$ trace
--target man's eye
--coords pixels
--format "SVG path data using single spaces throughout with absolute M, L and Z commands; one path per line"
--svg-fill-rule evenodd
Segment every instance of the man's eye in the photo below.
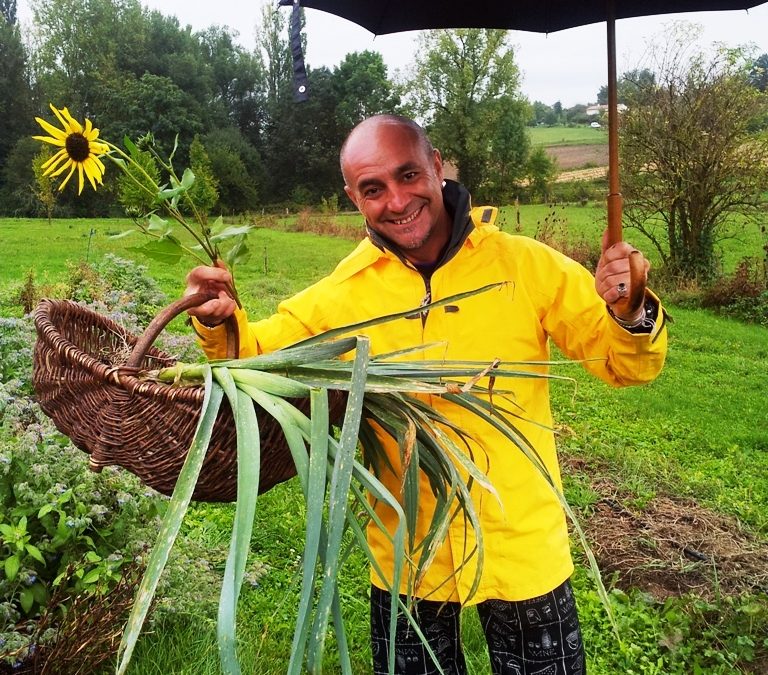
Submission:
M 404 175 L 404 179 L 407 180 L 411 180 L 415 179 L 418 174 L 414 171 L 413 171 L 405 173 Z
M 367 188 L 363 193 L 365 197 L 372 197 L 376 196 L 379 192 L 379 188 L 372 187 L 374 188 Z

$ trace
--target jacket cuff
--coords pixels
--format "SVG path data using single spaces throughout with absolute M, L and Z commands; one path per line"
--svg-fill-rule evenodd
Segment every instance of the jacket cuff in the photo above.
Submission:
M 191 317 L 191 324 L 198 338 L 198 343 L 205 353 L 208 359 L 218 359 L 227 357 L 227 331 L 224 323 L 211 327 L 206 326 L 194 317 Z M 248 323 L 247 315 L 245 311 L 241 309 L 236 309 L 234 315 L 236 319 L 240 330 L 241 356 L 243 349 L 243 328 L 247 331 Z
M 644 315 L 636 324 L 629 324 L 615 316 L 610 307 L 606 306 L 607 311 L 611 317 L 613 325 L 624 334 L 630 334 L 638 336 L 650 336 L 653 342 L 665 325 L 668 317 L 666 312 L 662 307 L 659 298 L 651 291 L 647 288 L 643 307 L 644 311 Z

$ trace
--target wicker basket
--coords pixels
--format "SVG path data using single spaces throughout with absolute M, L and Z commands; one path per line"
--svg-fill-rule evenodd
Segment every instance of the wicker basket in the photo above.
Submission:
M 148 485 L 164 494 L 171 494 L 196 429 L 204 394 L 203 386 L 176 387 L 140 380 L 137 376 L 140 371 L 174 365 L 175 359 L 151 346 L 158 333 L 174 316 L 206 299 L 202 296 L 190 296 L 174 303 L 154 320 L 140 339 L 112 321 L 71 301 L 41 300 L 34 314 L 37 337 L 34 355 L 33 382 L 39 404 L 61 432 L 69 437 L 75 445 L 90 454 L 90 468 L 96 472 L 109 465 L 118 465 L 132 472 Z M 225 398 L 214 427 L 212 438 L 193 497 L 203 501 L 233 501 L 236 497 L 236 433 L 231 411 Z M 260 494 L 297 474 L 281 429 L 271 417 L 257 408 L 261 440 Z M 344 396 L 339 392 L 331 392 L 331 419 L 338 419 L 343 410 Z M 307 399 L 293 401 L 306 412 L 310 406 Z M 132 356 L 125 361 L 127 350 Z

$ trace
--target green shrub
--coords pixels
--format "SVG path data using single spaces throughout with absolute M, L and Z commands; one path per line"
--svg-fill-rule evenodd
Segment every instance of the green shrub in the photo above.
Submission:
M 768 279 L 766 275 L 765 261 L 752 258 L 743 258 L 732 275 L 720 277 L 703 291 L 701 299 L 701 307 L 714 309 L 724 314 L 744 321 L 768 326 Z
M 91 644 L 97 661 L 105 656 L 99 650 L 116 648 L 116 644 L 94 641 L 91 635 L 73 635 L 71 631 L 92 631 L 87 623 L 69 621 L 59 625 L 71 604 L 91 608 L 104 621 L 123 622 L 127 590 L 114 595 L 114 589 L 132 582 L 141 563 L 141 555 L 156 532 L 156 521 L 165 501 L 128 472 L 111 466 L 96 474 L 88 469 L 87 455 L 59 433 L 31 397 L 32 346 L 34 333 L 31 317 L 0 319 L 0 673 L 5 667 L 27 668 L 44 654 L 63 659 L 64 649 L 54 644 L 57 639 Z M 100 264 L 72 266 L 65 292 L 135 333 L 166 300 L 144 267 L 109 255 Z M 167 583 L 168 590 L 182 599 L 182 607 L 192 606 L 187 570 L 199 577 L 204 574 L 192 560 L 200 558 L 200 551 L 189 552 L 182 546 Z M 166 336 L 159 346 L 190 361 L 194 348 L 191 336 Z
M 113 467 L 95 474 L 88 470 L 86 456 L 55 430 L 52 423 L 32 400 L 22 392 L 17 382 L 0 384 L 0 563 L 4 573 L 0 582 L 0 638 L 6 646 L 1 651 L 16 660 L 28 634 L 24 626 L 40 614 L 57 586 L 66 581 L 70 586 L 63 589 L 67 595 L 76 596 L 82 593 L 103 593 L 116 585 L 122 577 L 122 569 L 144 545 L 149 537 L 159 505 L 157 497 L 130 474 Z

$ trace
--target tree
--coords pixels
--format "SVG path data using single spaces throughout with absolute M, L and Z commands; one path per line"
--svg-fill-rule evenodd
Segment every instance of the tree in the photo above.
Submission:
M 461 29 L 424 32 L 420 38 L 414 76 L 409 85 L 409 95 L 418 114 L 423 117 L 432 140 L 446 159 L 456 163 L 460 179 L 471 191 L 479 188 L 488 180 L 489 160 L 493 152 L 491 140 L 500 120 L 505 117 L 523 114 L 523 109 L 515 103 L 521 99 L 519 88 L 520 76 L 506 30 Z
M 349 53 L 333 71 L 333 81 L 338 101 L 336 107 L 337 122 L 344 131 L 344 135 L 365 118 L 379 113 L 395 113 L 399 109 L 401 101 L 388 77 L 387 68 L 380 53 L 367 50 L 366 51 Z
M 211 169 L 217 180 L 219 193 L 218 210 L 222 213 L 242 213 L 255 210 L 258 206 L 260 193 L 266 181 L 266 174 L 259 153 L 238 129 L 230 127 L 213 130 L 204 136 L 204 142 L 211 164 Z
M 16 20 L 16 0 L 0 0 L 0 92 L 0 119 L 4 120 L 0 128 L 0 167 L 5 164 L 6 159 L 19 138 L 32 132 L 31 93 L 27 77 L 27 56 Z
M 749 76 L 749 81 L 752 86 L 762 92 L 766 92 L 768 89 L 768 53 L 764 53 L 756 58 L 750 67 Z
M 159 150 L 163 156 L 169 156 L 177 140 L 181 152 L 177 159 L 180 166 L 186 165 L 187 152 L 195 135 L 204 132 L 203 113 L 194 98 L 167 77 L 146 73 L 138 79 L 130 76 L 102 88 L 98 105 L 99 113 L 95 118 L 104 138 L 117 142 L 126 135 L 134 140 L 148 133 L 152 134 Z
M 17 4 L 16 0 L 0 0 L 0 18 L 5 20 L 6 23 L 12 26 L 17 24 Z
M 526 173 L 530 186 L 531 194 L 535 202 L 537 198 L 543 202 L 547 200 L 549 195 L 549 185 L 556 171 L 556 165 L 554 161 L 546 152 L 543 146 L 536 146 L 531 152 L 526 165 Z
M 517 184 L 524 177 L 527 159 L 530 149 L 530 142 L 526 128 L 528 120 L 531 115 L 530 106 L 523 100 L 505 97 L 497 101 L 500 111 L 496 116 L 497 121 L 490 138 L 491 152 L 488 159 L 486 180 L 477 190 L 475 196 L 478 201 L 500 204 L 512 201 L 517 191 Z
M 529 124 L 533 126 L 546 123 L 546 118 L 549 113 L 551 113 L 551 107 L 548 105 L 540 101 L 534 101 L 532 105 L 532 115 Z
M 710 279 L 717 270 L 716 247 L 719 240 L 734 233 L 743 216 L 755 215 L 764 203 L 761 194 L 768 186 L 768 140 L 749 135 L 749 123 L 765 109 L 765 98 L 748 84 L 744 60 L 738 51 L 719 51 L 713 57 L 700 52 L 692 53 L 694 36 L 680 36 L 679 29 L 670 34 L 667 49 L 654 51 L 660 58 L 656 72 L 656 85 L 643 88 L 640 104 L 631 107 L 622 117 L 621 138 L 627 223 L 647 236 L 656 248 L 670 273 L 687 278 Z
M 590 121 L 590 117 L 586 113 L 586 105 L 581 104 L 577 104 L 565 110 L 564 109 L 565 120 L 567 124 L 586 124 Z
M 617 102 L 628 106 L 629 107 L 638 102 L 637 97 L 643 93 L 652 90 L 655 83 L 655 75 L 653 71 L 647 68 L 637 68 L 624 72 L 617 82 Z M 604 105 L 608 104 L 608 90 L 607 85 L 603 85 L 599 91 L 597 97 L 598 103 Z
M 190 168 L 195 176 L 195 180 L 188 194 L 201 218 L 204 222 L 218 200 L 218 182 L 212 170 L 212 163 L 200 138 L 196 134 L 190 147 Z
M 141 16 L 141 7 L 137 0 L 32 0 L 37 46 L 35 56 L 38 79 L 43 89 L 57 106 L 67 106 L 88 115 L 93 114 L 93 105 L 98 97 L 98 89 L 101 83 L 118 79 L 118 60 L 122 45 L 130 42 L 126 36 L 135 28 L 134 20 Z
M 43 165 L 54 155 L 48 148 L 42 148 L 33 161 L 33 169 L 35 180 L 34 193 L 45 211 L 49 226 L 51 223 L 52 217 L 57 198 L 57 191 L 53 181 L 49 176 L 44 175 Z

